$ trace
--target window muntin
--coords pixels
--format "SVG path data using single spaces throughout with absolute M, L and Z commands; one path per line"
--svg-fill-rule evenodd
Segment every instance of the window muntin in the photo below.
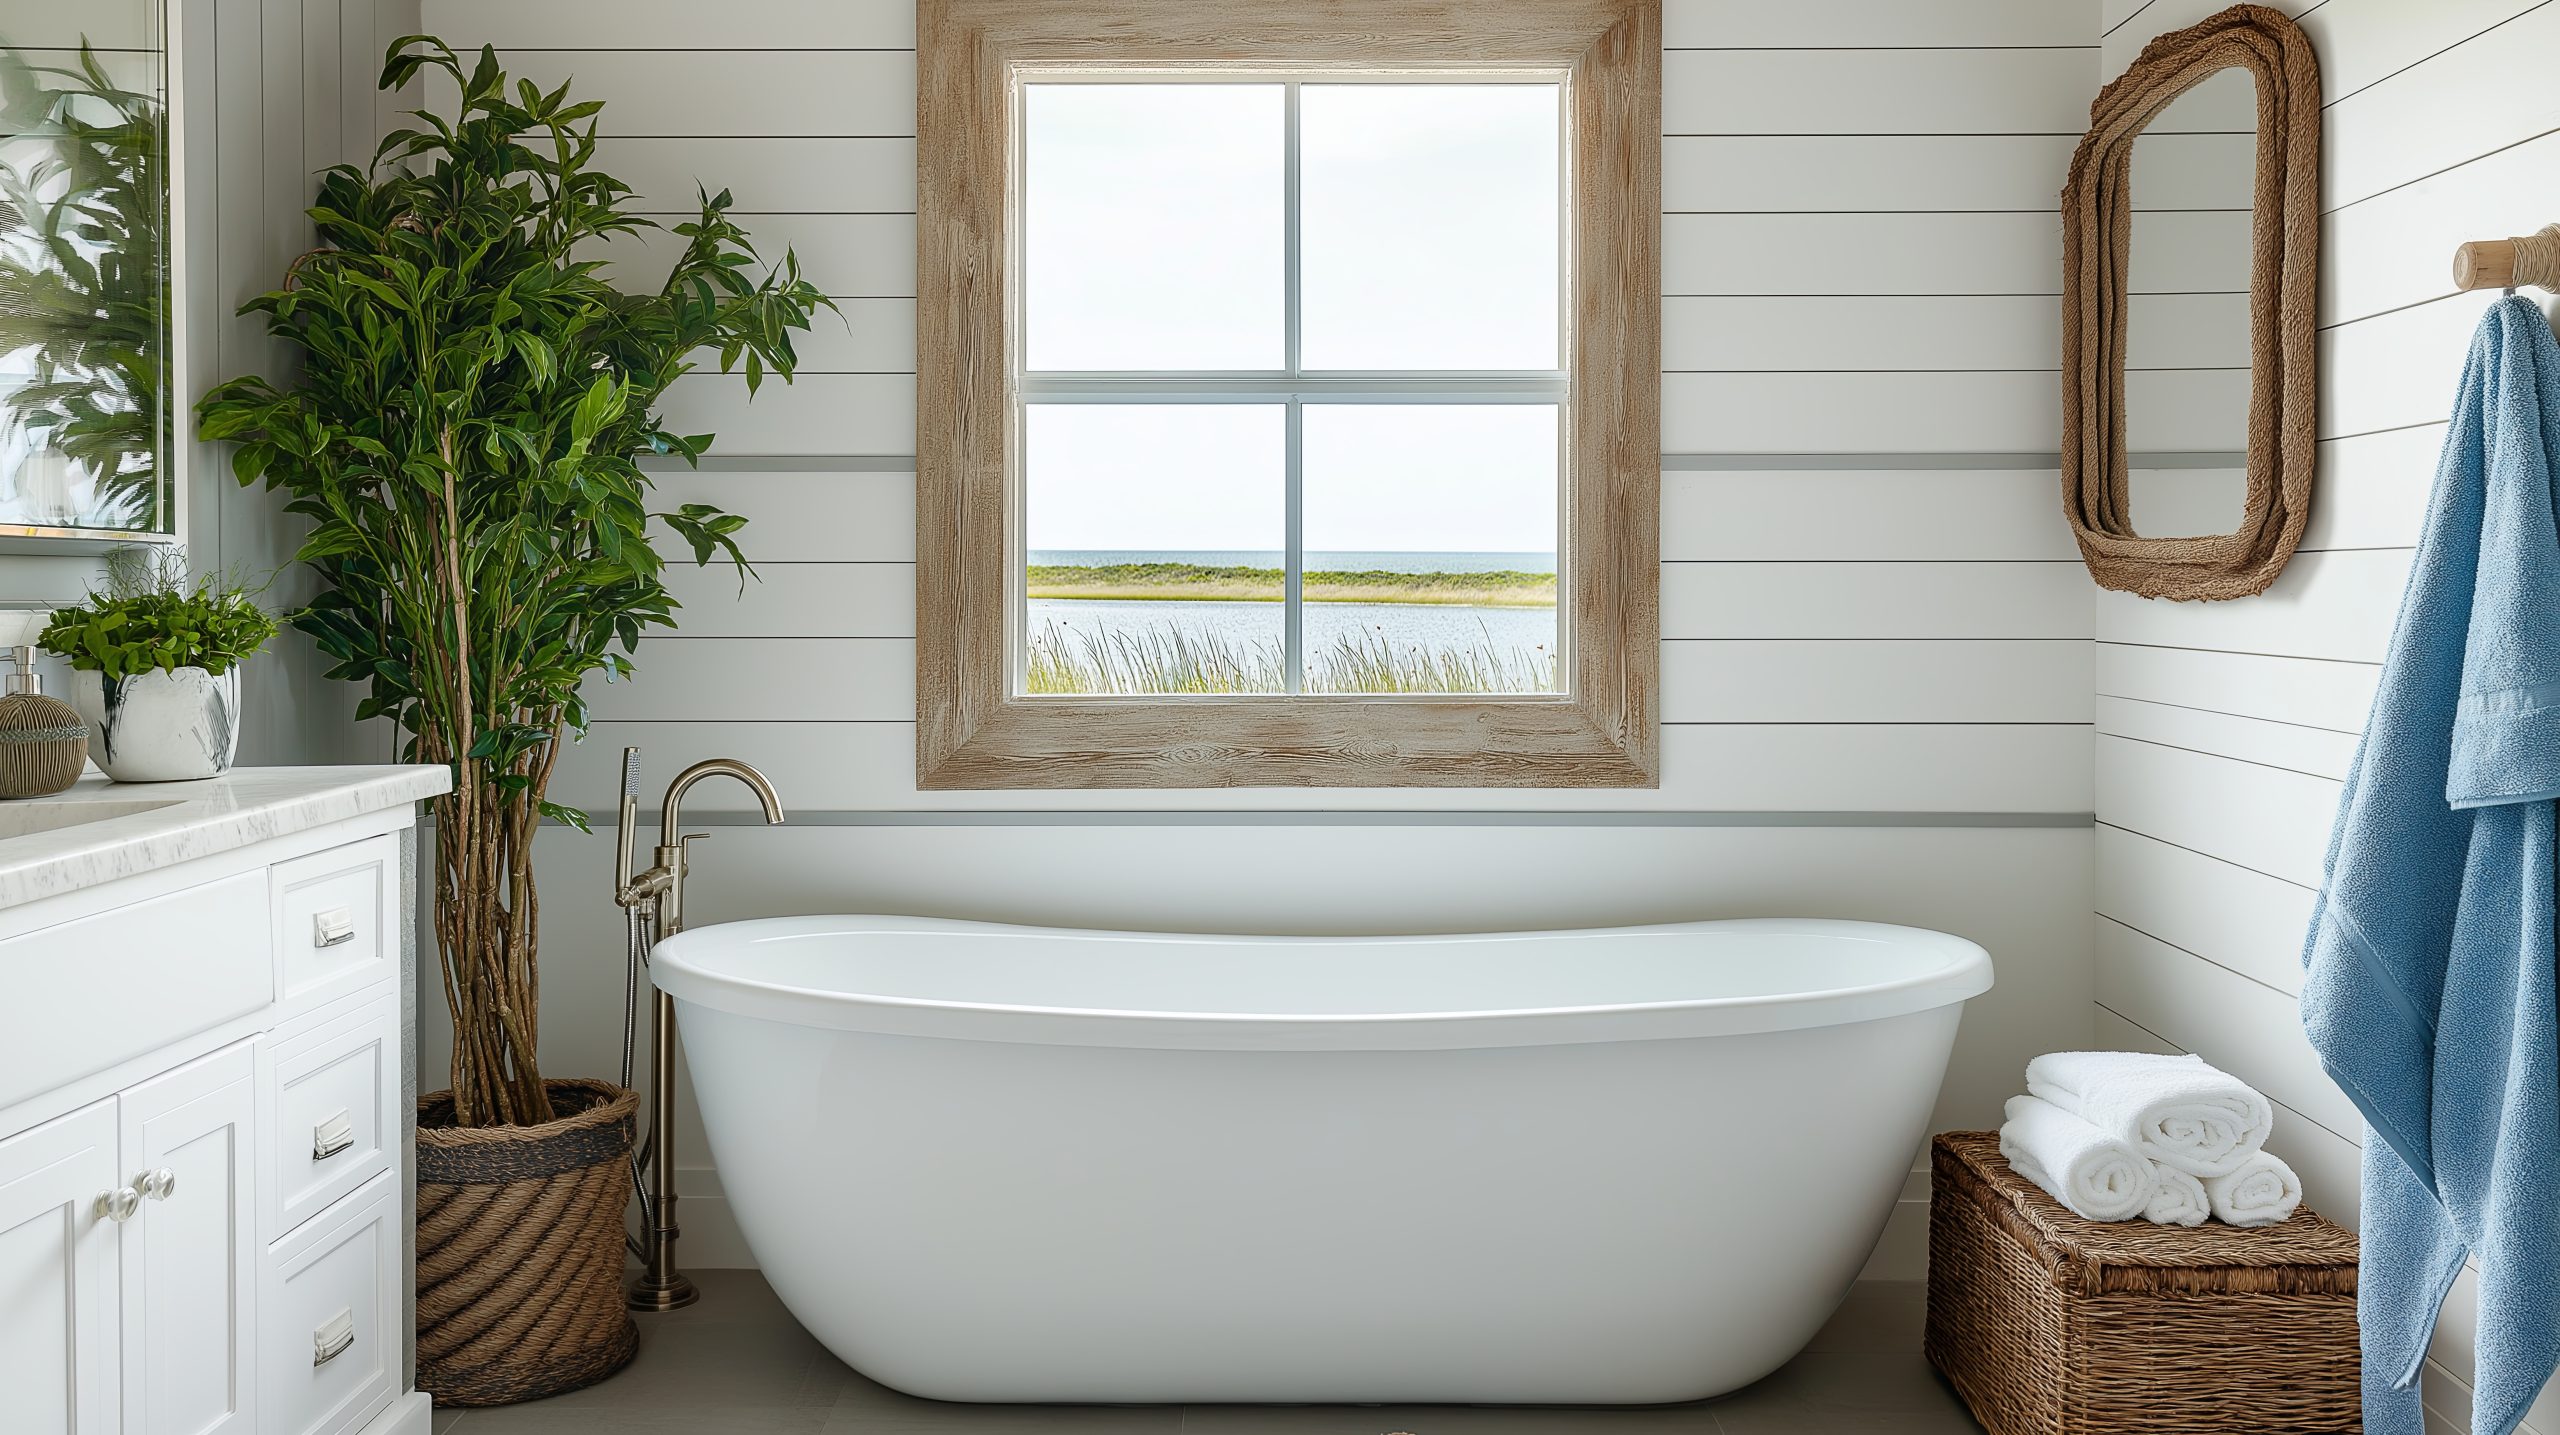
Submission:
M 1291 76 L 1246 83 L 1084 73 L 1021 79 L 1018 262 L 1024 286 L 1013 396 L 1023 451 L 1010 669 L 1020 696 L 1543 695 L 1566 692 L 1560 531 L 1565 495 L 1563 84 L 1553 73 L 1395 83 Z M 1249 424 L 1258 439 L 1232 456 L 1168 436 L 1184 403 Z M 1264 546 L 1267 494 L 1226 469 L 1267 472 L 1271 419 L 1281 431 L 1280 551 Z M 1272 347 L 1266 294 L 1278 278 L 1279 362 L 1253 362 Z

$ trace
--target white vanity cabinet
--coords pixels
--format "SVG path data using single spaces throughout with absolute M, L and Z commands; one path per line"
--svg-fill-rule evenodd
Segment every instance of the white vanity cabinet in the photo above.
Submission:
M 442 770 L 386 768 L 248 771 L 209 783 L 116 789 L 119 815 L 0 841 L 0 1431 L 8 1435 L 425 1435 L 428 1401 L 413 1391 L 410 1304 L 414 999 L 405 918 L 413 802 L 442 789 Z M 134 792 L 188 796 L 148 813 L 129 813 Z

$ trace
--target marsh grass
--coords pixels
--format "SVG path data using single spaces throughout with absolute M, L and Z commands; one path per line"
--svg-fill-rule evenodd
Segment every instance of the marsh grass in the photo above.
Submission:
M 1279 642 L 1236 642 L 1169 623 L 1097 633 L 1068 632 L 1052 621 L 1030 639 L 1026 691 L 1034 695 L 1270 695 L 1285 691 L 1285 655 Z M 1309 654 L 1304 692 L 1324 694 L 1514 694 L 1558 691 L 1556 654 L 1546 649 L 1500 648 L 1487 634 L 1462 649 L 1395 644 L 1381 631 L 1346 634 Z

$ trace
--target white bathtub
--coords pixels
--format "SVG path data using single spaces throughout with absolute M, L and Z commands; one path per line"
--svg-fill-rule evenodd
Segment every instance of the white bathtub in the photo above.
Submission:
M 1973 943 L 1931 931 L 1845 922 L 1756 920 L 1606 930 L 1407 939 L 1275 939 L 1106 933 L 883 917 L 754 920 L 687 931 L 656 949 L 654 979 L 672 994 L 711 1149 L 746 1240 L 781 1298 L 815 1336 L 867 1376 L 916 1395 L 963 1401 L 1653 1403 L 1708 1397 L 1759 1379 L 1795 1354 L 1835 1308 L 1879 1237 L 1924 1134 L 1965 1000 L 1991 986 L 1989 958 Z

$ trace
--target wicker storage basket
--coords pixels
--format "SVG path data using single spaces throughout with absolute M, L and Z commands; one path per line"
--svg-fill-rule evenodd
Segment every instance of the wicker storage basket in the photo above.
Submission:
M 418 1385 L 441 1406 L 500 1405 L 565 1393 L 595 1383 L 623 1367 L 636 1351 L 636 1330 L 621 1292 L 637 1093 L 603 1081 L 559 1080 L 546 1083 L 559 1118 L 533 1127 L 457 1128 L 448 1091 L 421 1098 L 418 1143 L 417 1330 Z
M 1992 1435 L 2331 1435 L 2360 1430 L 2355 1237 L 2305 1209 L 2281 1225 L 2245 1230 L 2210 1222 L 2196 1228 L 2083 1221 L 2008 1167 L 1992 1132 L 1941 1134 L 1933 1144 L 1926 1353 Z

